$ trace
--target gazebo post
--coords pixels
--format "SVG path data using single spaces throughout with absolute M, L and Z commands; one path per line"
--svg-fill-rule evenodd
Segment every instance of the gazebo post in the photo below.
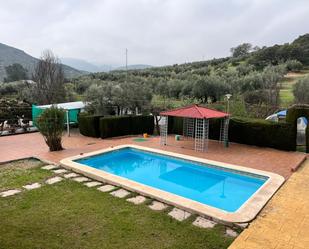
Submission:
M 224 146 L 227 147 L 229 146 L 228 140 L 228 136 L 229 122 L 229 116 L 228 116 L 223 119 L 225 120 L 224 123 L 225 123 L 224 128 Z
M 228 147 L 228 136 L 229 120 L 229 116 L 228 116 L 226 117 L 225 117 L 221 120 L 220 135 L 219 141 L 224 144 L 225 147 Z
M 167 141 L 168 129 L 168 116 L 162 116 L 162 120 L 163 124 L 160 127 L 160 144 L 163 145 L 167 145 Z
M 209 119 L 204 119 L 204 126 L 205 138 L 204 136 L 205 143 L 205 147 L 204 151 L 207 151 L 208 150 L 209 134 Z
M 185 116 L 183 119 L 183 135 L 184 139 L 187 138 L 188 134 L 187 134 L 188 120 Z
M 208 143 L 209 127 L 209 119 L 198 119 L 197 117 L 196 121 L 195 130 L 195 150 L 198 151 L 206 151 L 208 147 Z
M 69 110 L 66 110 L 66 114 L 67 124 L 67 134 L 69 138 L 70 136 L 70 130 L 69 115 Z

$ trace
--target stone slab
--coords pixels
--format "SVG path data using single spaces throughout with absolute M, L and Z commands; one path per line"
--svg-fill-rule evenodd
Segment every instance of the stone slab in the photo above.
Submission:
M 75 173 L 69 173 L 62 176 L 67 179 L 77 177 L 81 176 L 80 175 Z
M 3 197 L 7 197 L 15 195 L 21 192 L 21 190 L 15 189 L 11 190 L 8 190 L 0 193 L 0 196 Z
M 90 179 L 86 177 L 81 176 L 81 177 L 72 178 L 72 180 L 76 181 L 77 182 L 85 182 L 90 181 Z
M 186 219 L 191 216 L 191 213 L 188 212 L 180 209 L 178 208 L 173 208 L 173 210 L 172 211 L 168 213 L 168 215 L 175 219 L 179 221 L 182 221 Z
M 123 198 L 130 194 L 130 192 L 124 189 L 119 189 L 115 191 L 110 193 L 112 195 L 119 198 Z
M 112 185 L 105 185 L 103 186 L 102 186 L 98 188 L 97 189 L 102 192 L 109 192 L 115 189 L 116 187 Z
M 55 165 L 54 165 L 50 164 L 52 165 L 47 165 L 40 168 L 47 170 L 53 170 L 59 168 L 59 166 Z
M 90 187 L 94 187 L 102 185 L 102 182 L 92 181 L 90 182 L 88 182 L 84 183 L 85 186 Z
M 238 235 L 238 233 L 232 229 L 228 227 L 227 226 L 225 233 L 227 236 L 232 237 L 237 237 Z
M 49 185 L 57 183 L 63 180 L 63 178 L 58 176 L 51 178 L 45 181 L 47 185 L 48 183 Z
M 195 221 L 192 224 L 195 226 L 203 228 L 213 228 L 217 223 L 208 219 L 201 217 L 197 217 Z
M 34 183 L 32 184 L 24 185 L 23 188 L 25 188 L 27 190 L 31 190 L 39 188 L 42 186 L 40 183 Z
M 127 201 L 137 205 L 141 204 L 146 201 L 147 198 L 143 196 L 139 195 L 140 196 L 137 196 L 127 199 Z
M 160 211 L 165 209 L 169 206 L 168 205 L 161 202 L 155 201 L 153 201 L 149 206 L 149 208 L 156 211 Z
M 69 171 L 65 169 L 57 169 L 52 171 L 57 174 L 62 174 L 70 172 Z

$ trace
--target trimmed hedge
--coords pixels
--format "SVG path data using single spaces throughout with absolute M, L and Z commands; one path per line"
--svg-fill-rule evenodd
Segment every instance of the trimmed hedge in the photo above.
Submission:
M 231 118 L 229 128 L 229 141 L 238 143 L 272 148 L 289 151 L 295 151 L 296 147 L 296 139 L 294 133 L 295 132 L 292 124 L 288 123 L 278 123 L 264 120 L 260 119 L 238 118 Z M 211 119 L 210 121 L 209 138 L 215 140 L 219 139 L 221 119 Z M 182 121 L 179 120 L 179 118 L 169 117 L 169 133 L 178 134 L 182 134 Z
M 85 136 L 94 137 L 100 137 L 100 130 L 99 128 L 100 118 L 105 117 L 101 115 L 90 115 L 80 114 L 78 117 L 78 121 L 80 133 Z
M 286 123 L 280 123 L 263 120 L 253 119 L 235 118 L 230 119 L 229 136 L 229 140 L 233 142 L 251 145 L 274 148 L 282 150 L 293 151 L 296 149 L 294 135 L 294 129 L 292 124 Z
M 153 134 L 154 126 L 154 117 L 152 116 L 116 116 L 112 117 L 105 117 L 100 119 L 100 134 L 101 138 L 115 137 L 118 136 L 131 135 L 140 134 L 144 133 Z
M 297 128 L 297 119 L 301 117 L 305 117 L 309 122 L 309 105 L 303 104 L 299 104 L 301 105 L 295 105 L 289 108 L 287 112 L 287 114 L 286 121 L 292 125 L 293 125 L 294 136 L 295 146 L 296 147 Z M 307 125 L 306 132 L 306 152 L 309 153 L 309 125 Z

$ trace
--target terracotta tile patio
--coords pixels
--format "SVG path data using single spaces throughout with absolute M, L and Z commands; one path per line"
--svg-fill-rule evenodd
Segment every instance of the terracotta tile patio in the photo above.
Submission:
M 93 138 L 81 136 L 76 129 L 69 138 L 65 134 L 63 145 L 65 150 L 57 152 L 50 152 L 42 137 L 39 133 L 35 133 L 20 135 L 0 137 L 0 162 L 33 156 L 58 163 L 61 159 L 75 155 L 122 144 L 139 144 L 137 145 L 161 149 L 184 154 L 238 165 L 248 167 L 274 172 L 288 178 L 292 173 L 291 169 L 297 167 L 305 158 L 305 154 L 294 152 L 287 152 L 266 148 L 262 148 L 238 144 L 230 144 L 229 148 L 225 148 L 216 141 L 210 141 L 208 152 L 195 152 L 193 149 L 193 141 L 175 141 L 172 135 L 168 138 L 169 146 L 160 146 L 159 137 L 153 137 L 143 142 L 139 142 L 133 141 L 134 137 L 130 137 L 107 139 Z

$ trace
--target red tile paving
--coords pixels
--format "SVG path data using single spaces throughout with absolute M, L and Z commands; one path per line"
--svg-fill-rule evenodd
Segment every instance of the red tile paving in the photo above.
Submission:
M 133 137 L 107 139 L 93 138 L 82 136 L 76 130 L 70 137 L 64 136 L 63 146 L 65 150 L 57 152 L 50 152 L 41 135 L 37 133 L 0 137 L 0 162 L 35 156 L 57 163 L 62 159 L 70 156 L 118 145 L 125 144 L 136 144 L 149 147 L 162 149 L 170 151 L 228 163 L 269 171 L 279 174 L 287 178 L 292 174 L 291 169 L 297 167 L 305 158 L 305 154 L 296 152 L 287 152 L 266 148 L 262 148 L 238 144 L 230 144 L 229 148 L 224 148 L 223 145 L 215 141 L 209 141 L 209 148 L 207 152 L 197 152 L 193 150 L 193 141 L 175 141 L 171 135 L 168 140 L 171 145 L 165 146 L 160 146 L 159 137 L 153 137 L 144 142 L 137 142 L 133 141 Z

